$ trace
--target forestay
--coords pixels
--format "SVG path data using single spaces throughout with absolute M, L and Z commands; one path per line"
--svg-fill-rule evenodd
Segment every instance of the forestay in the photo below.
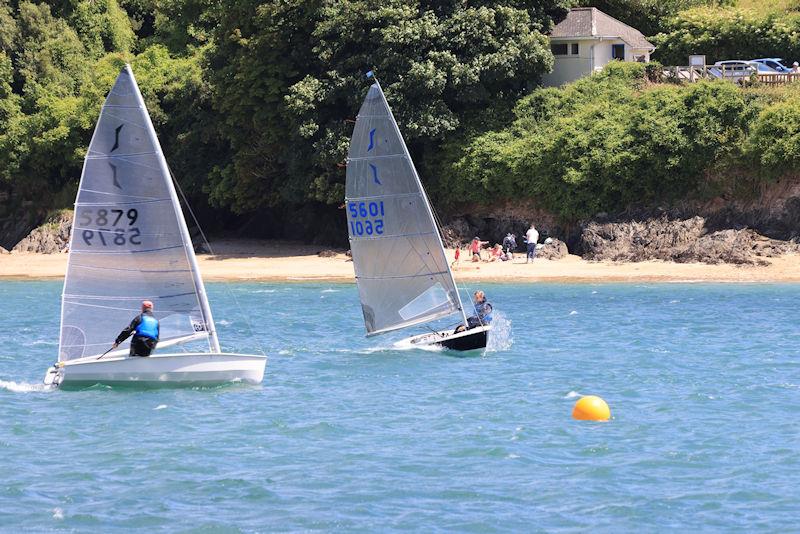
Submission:
M 381 88 L 376 82 L 371 86 L 357 118 L 351 141 L 347 166 L 346 195 L 347 220 L 352 254 L 366 328 L 368 336 L 425 322 L 459 311 L 461 307 L 456 288 L 446 259 L 433 215 L 412 161 Z
M 156 135 L 130 67 L 125 66 L 104 103 L 85 161 L 76 202 L 68 265 L 63 292 L 59 360 L 63 361 L 102 353 L 109 348 L 117 334 L 139 313 L 141 300 L 148 299 L 154 302 L 155 315 L 161 322 L 161 345 L 173 344 L 183 339 L 207 337 L 213 326 L 203 286 L 196 268 L 194 254 L 174 187 Z

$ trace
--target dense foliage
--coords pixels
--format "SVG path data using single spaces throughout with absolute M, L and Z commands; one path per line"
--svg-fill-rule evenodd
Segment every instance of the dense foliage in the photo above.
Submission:
M 568 219 L 621 208 L 635 202 L 662 202 L 696 193 L 709 176 L 744 166 L 763 179 L 799 171 L 800 109 L 793 101 L 797 91 L 742 90 L 726 83 L 702 83 L 691 87 L 653 86 L 645 81 L 641 66 L 613 65 L 601 74 L 558 90 L 536 88 L 553 61 L 545 34 L 565 13 L 566 0 L 431 1 L 427 0 L 243 0 L 235 2 L 204 0 L 0 0 L 0 199 L 0 229 L 33 199 L 42 211 L 71 205 L 87 146 L 103 99 L 124 62 L 132 64 L 171 166 L 195 205 L 211 204 L 219 213 L 266 213 L 277 226 L 287 213 L 313 212 L 303 224 L 320 226 L 315 217 L 324 210 L 335 216 L 343 195 L 344 163 L 353 120 L 368 86 L 363 72 L 373 68 L 381 79 L 422 175 L 439 206 L 515 198 L 532 199 Z M 800 52 L 796 20 L 729 10 L 682 9 L 688 6 L 718 4 L 717 0 L 608 0 L 599 7 L 631 24 L 665 31 L 657 39 L 665 63 L 684 63 L 687 54 L 703 50 L 711 59 Z
M 566 12 L 566 0 L 447 2 L 393 0 L 377 3 L 364 0 L 245 0 L 227 3 L 204 0 L 63 0 L 50 2 L 0 0 L 0 186 L 20 200 L 36 194 L 54 204 L 67 204 L 78 181 L 83 156 L 102 100 L 121 64 L 131 61 L 172 167 L 194 197 L 242 214 L 266 207 L 318 203 L 337 205 L 342 200 L 346 149 L 353 119 L 367 88 L 364 72 L 373 68 L 381 78 L 409 143 L 415 148 L 426 176 L 425 163 L 448 135 L 466 127 L 483 128 L 509 114 L 516 100 L 528 92 L 553 65 L 545 32 Z
M 732 8 L 723 9 L 706 7 L 686 10 L 669 19 L 661 33 L 652 39 L 658 48 L 655 57 L 666 65 L 687 65 L 689 54 L 705 54 L 709 63 L 722 60 L 739 59 L 746 60 L 765 57 L 779 57 L 791 62 L 800 59 L 800 17 L 783 13 L 744 10 Z
M 216 46 L 209 56 L 208 76 L 216 90 L 216 109 L 222 114 L 222 130 L 232 146 L 228 160 L 215 167 L 209 190 L 213 201 L 243 211 L 262 205 L 311 200 L 336 204 L 343 198 L 344 162 L 353 119 L 367 88 L 363 73 L 373 68 L 380 78 L 407 140 L 423 162 L 427 153 L 435 153 L 443 138 L 469 123 L 504 114 L 553 65 L 548 42 L 541 32 L 549 29 L 551 14 L 564 12 L 559 3 L 506 1 L 483 2 L 390 0 L 378 3 L 362 0 L 327 2 L 268 2 L 245 0 L 221 13 L 214 34 Z
M 516 119 L 509 127 L 474 137 L 465 144 L 451 147 L 452 170 L 444 175 L 443 185 L 455 198 L 479 202 L 513 198 L 534 198 L 544 207 L 570 220 L 594 215 L 598 212 L 622 210 L 630 206 L 668 202 L 704 192 L 707 178 L 750 165 L 770 171 L 771 175 L 800 171 L 800 158 L 796 157 L 800 135 L 800 107 L 794 101 L 796 90 L 774 93 L 744 92 L 729 82 L 705 82 L 682 86 L 648 86 L 642 64 L 610 64 L 603 73 L 559 89 L 540 89 L 519 101 L 515 111 Z

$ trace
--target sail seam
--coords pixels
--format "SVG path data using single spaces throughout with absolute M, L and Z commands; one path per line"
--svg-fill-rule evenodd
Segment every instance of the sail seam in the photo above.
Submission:
M 402 153 L 398 154 L 391 154 L 375 156 L 353 157 L 348 157 L 348 161 L 357 161 L 372 160 L 392 158 L 406 158 L 406 155 Z
M 428 273 L 411 275 L 393 276 L 370 277 L 362 276 L 356 276 L 356 279 L 372 280 L 395 279 L 405 279 L 426 277 L 430 277 L 438 275 L 443 275 L 447 274 L 447 271 L 441 271 L 437 272 L 432 272 Z
M 170 201 L 170 198 L 160 198 L 156 199 L 142 200 L 132 201 L 128 201 L 116 202 L 114 203 L 120 205 L 143 204 Z M 109 204 L 106 202 L 76 202 L 75 205 L 78 206 L 106 206 Z
M 376 237 L 355 237 L 351 236 L 349 241 L 371 241 L 383 239 L 391 239 L 422 236 L 429 235 L 434 235 L 434 232 L 426 232 L 422 233 L 403 234 L 395 235 L 386 235 L 386 234 Z
M 115 255 L 133 254 L 140 253 L 145 253 L 171 249 L 182 248 L 184 245 L 176 245 L 178 246 L 173 246 L 157 248 L 142 250 L 134 250 L 114 252 L 115 251 L 99 251 L 97 252 L 81 250 L 75 250 L 72 252 L 79 254 L 102 255 L 102 254 Z

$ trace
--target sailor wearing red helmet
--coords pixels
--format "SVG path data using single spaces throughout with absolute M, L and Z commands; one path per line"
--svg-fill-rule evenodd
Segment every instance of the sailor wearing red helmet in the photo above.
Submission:
M 153 314 L 153 303 L 148 300 L 143 300 L 141 308 L 142 312 L 132 320 L 129 326 L 124 329 L 117 338 L 113 346 L 115 348 L 132 334 L 133 336 L 130 346 L 130 356 L 135 356 L 148 357 L 154 349 L 159 339 L 159 323 Z

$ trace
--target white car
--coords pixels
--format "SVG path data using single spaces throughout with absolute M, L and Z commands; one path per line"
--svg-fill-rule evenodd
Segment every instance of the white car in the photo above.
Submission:
M 754 74 L 758 73 L 758 63 L 752 61 L 734 60 L 728 60 L 726 61 L 719 61 L 715 63 L 708 71 L 713 77 L 737 80 L 749 79 Z

